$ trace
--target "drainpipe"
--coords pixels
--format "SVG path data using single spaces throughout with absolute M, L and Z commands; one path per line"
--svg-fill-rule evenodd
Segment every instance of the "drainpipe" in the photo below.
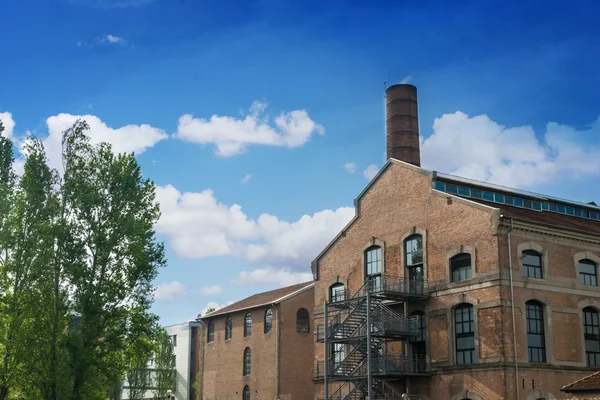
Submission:
M 513 229 L 513 220 L 511 217 L 511 225 L 507 235 L 508 244 L 509 266 L 510 287 L 511 293 L 511 301 L 512 323 L 513 334 L 514 354 L 515 380 L 515 387 L 517 398 L 519 400 L 520 398 L 518 386 L 519 379 L 518 374 L 518 360 L 517 351 L 516 330 L 515 317 L 514 294 L 513 276 L 512 265 L 511 238 L 511 232 Z
M 275 396 L 275 400 L 279 400 L 280 390 L 280 358 L 279 354 L 280 336 L 280 325 L 279 314 L 280 316 L 279 310 L 274 302 L 271 306 L 275 309 L 276 323 L 276 340 L 275 349 L 276 375 Z
M 328 312 L 327 301 L 325 301 L 324 306 L 324 370 L 324 394 L 325 400 L 329 400 L 328 383 L 328 363 L 329 361 L 327 344 L 328 332 Z

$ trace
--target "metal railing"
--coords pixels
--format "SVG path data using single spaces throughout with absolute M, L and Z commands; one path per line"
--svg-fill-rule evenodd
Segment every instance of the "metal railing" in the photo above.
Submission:
M 406 318 L 401 316 L 397 317 L 396 315 L 380 314 L 376 311 L 372 317 L 372 334 L 379 336 L 393 335 L 406 336 L 419 336 L 419 316 L 411 316 Z M 332 334 L 332 328 L 330 325 L 330 335 L 328 339 L 355 338 L 367 335 L 366 322 L 353 329 L 351 335 L 344 335 L 343 326 L 339 328 L 336 326 Z M 315 327 L 315 337 L 316 341 L 322 341 L 325 337 L 325 324 L 320 324 Z
M 392 354 L 372 358 L 371 363 L 372 374 L 383 375 L 389 374 L 400 375 L 411 375 L 428 374 L 431 372 L 429 360 L 428 356 L 407 356 Z M 366 361 L 354 368 L 351 375 L 356 377 L 365 376 L 368 372 L 368 365 Z M 315 378 L 319 379 L 324 377 L 325 368 L 325 364 L 323 360 L 319 360 L 316 365 L 315 372 Z M 329 371 L 334 371 L 341 362 L 329 361 Z M 342 373 L 343 369 L 338 369 L 339 373 L 334 376 L 340 377 L 350 377 L 350 374 Z

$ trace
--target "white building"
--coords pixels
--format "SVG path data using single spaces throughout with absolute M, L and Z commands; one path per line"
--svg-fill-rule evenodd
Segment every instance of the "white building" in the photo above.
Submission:
M 200 365 L 199 361 L 200 341 L 200 323 L 196 321 L 191 321 L 180 324 L 163 327 L 171 337 L 174 346 L 175 362 L 176 384 L 173 394 L 175 400 L 196 400 L 193 387 L 194 383 L 199 377 L 199 369 Z M 126 400 L 130 399 L 130 394 L 129 383 L 125 381 L 122 388 L 122 399 Z M 154 394 L 153 390 L 147 390 L 144 400 L 154 400 Z M 154 368 L 154 363 L 151 359 L 147 368 L 151 370 Z

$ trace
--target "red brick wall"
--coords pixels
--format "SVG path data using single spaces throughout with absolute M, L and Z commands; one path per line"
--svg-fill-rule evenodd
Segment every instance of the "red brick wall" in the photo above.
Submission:
M 276 387 L 275 351 L 276 345 L 275 327 L 269 334 L 264 334 L 264 314 L 267 307 L 250 310 L 253 318 L 252 335 L 248 337 L 243 337 L 243 328 L 246 311 L 242 311 L 231 315 L 233 324 L 232 339 L 225 341 L 225 324 L 226 316 L 218 316 L 213 319 L 215 326 L 215 340 L 211 343 L 206 343 L 206 330 L 203 330 L 204 336 L 203 400 L 216 400 L 241 398 L 244 386 L 249 385 L 252 399 L 274 398 Z M 243 377 L 243 355 L 246 347 L 250 347 L 252 352 L 250 376 Z
M 281 312 L 280 361 L 280 400 L 312 399 L 314 395 L 313 375 L 314 345 L 314 326 L 311 320 L 309 334 L 297 333 L 296 317 L 297 311 L 301 308 L 306 309 L 310 315 L 314 302 L 314 289 L 311 289 L 282 302 L 279 308 Z

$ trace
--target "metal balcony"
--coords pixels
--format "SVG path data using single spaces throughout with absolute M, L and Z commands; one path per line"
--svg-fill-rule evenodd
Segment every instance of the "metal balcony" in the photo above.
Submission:
M 412 316 L 407 318 L 390 315 L 373 313 L 372 322 L 372 326 L 371 331 L 372 335 L 379 337 L 394 338 L 405 338 L 414 337 L 419 335 L 419 320 L 417 316 Z M 366 336 L 367 332 L 366 323 L 356 328 L 353 328 L 351 335 L 347 335 L 343 329 L 336 329 L 333 335 L 331 334 L 332 328 L 330 325 L 328 341 L 346 341 L 355 339 Z M 318 342 L 323 342 L 325 338 L 325 324 L 320 324 L 315 326 L 315 340 Z
M 392 354 L 372 358 L 371 364 L 372 374 L 375 376 L 401 377 L 402 376 L 427 376 L 431 375 L 431 370 L 428 356 L 407 356 Z M 358 366 L 350 373 L 338 368 L 339 372 L 334 375 L 330 375 L 328 379 L 338 380 L 351 379 L 356 379 L 368 375 L 368 365 L 366 361 Z M 324 379 L 325 365 L 324 361 L 318 361 L 315 370 L 315 379 Z M 328 371 L 334 371 L 339 363 L 330 361 Z

